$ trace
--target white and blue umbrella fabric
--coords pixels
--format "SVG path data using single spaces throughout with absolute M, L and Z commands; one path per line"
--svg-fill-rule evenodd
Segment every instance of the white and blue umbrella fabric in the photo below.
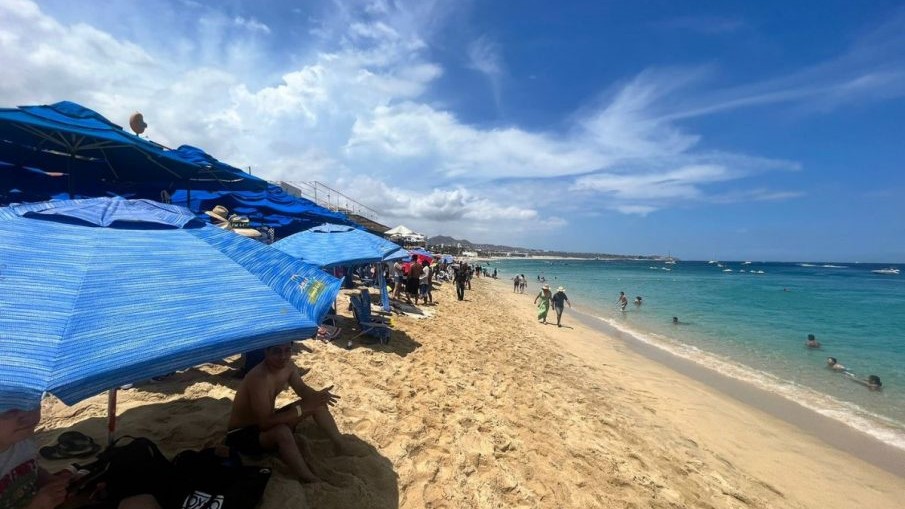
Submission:
M 188 209 L 141 200 L 98 198 L 0 208 L 0 400 L 0 412 L 12 408 L 32 408 L 38 405 L 44 391 L 55 395 L 68 405 L 115 387 L 247 351 L 312 336 L 337 295 L 342 281 L 268 246 L 200 221 Z
M 383 261 L 388 262 L 393 262 L 399 260 L 410 260 L 412 255 L 413 254 L 404 248 L 399 248 L 399 249 L 387 255 L 383 259 Z
M 321 225 L 289 236 L 274 243 L 273 247 L 302 260 L 326 268 L 343 265 L 348 266 L 384 261 L 386 256 L 401 249 L 399 245 L 378 236 L 350 226 L 325 223 Z

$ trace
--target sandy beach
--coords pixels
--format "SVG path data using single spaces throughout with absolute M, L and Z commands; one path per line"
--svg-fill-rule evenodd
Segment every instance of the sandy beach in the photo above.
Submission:
M 624 342 L 583 324 L 567 309 L 563 328 L 537 323 L 531 295 L 514 294 L 506 281 L 476 279 L 464 302 L 457 302 L 452 284 L 441 285 L 434 293 L 437 305 L 424 307 L 424 315 L 395 316 L 392 342 L 387 346 L 354 344 L 351 350 L 344 349 L 348 339 L 356 334 L 354 320 L 345 318 L 343 335 L 332 343 L 306 341 L 300 344 L 295 362 L 312 370 L 305 380 L 314 387 L 333 385 L 341 398 L 334 411 L 338 424 L 362 456 L 334 456 L 329 440 L 309 421 L 298 433 L 317 474 L 329 482 L 303 486 L 291 479 L 279 461 L 268 457 L 255 463 L 275 468 L 261 508 L 592 508 L 599 507 L 742 508 L 900 508 L 905 495 L 905 479 L 827 444 L 821 438 L 638 354 Z M 159 383 L 140 384 L 119 394 L 119 433 L 153 438 L 167 455 L 217 444 L 224 438 L 231 399 L 240 381 L 233 376 L 238 357 L 178 373 Z M 106 427 L 106 395 L 100 395 L 70 407 L 48 397 L 38 438 L 41 445 L 52 443 L 63 430 L 79 430 L 102 441 Z M 276 400 L 279 406 L 295 399 L 289 391 Z M 51 470 L 66 466 L 66 461 L 44 463 Z

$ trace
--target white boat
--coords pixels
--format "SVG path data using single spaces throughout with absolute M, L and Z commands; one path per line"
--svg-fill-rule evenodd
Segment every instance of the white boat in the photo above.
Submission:
M 749 265 L 753 262 L 749 261 L 745 261 L 741 264 L 744 265 Z
M 729 268 L 726 268 L 725 270 L 724 268 L 722 272 L 727 272 L 725 273 L 733 272 L 733 270 Z
M 900 269 L 896 268 L 883 268 L 885 269 L 880 269 L 872 270 L 871 272 L 876 274 L 893 275 L 899 275 L 900 273 Z
M 714 264 L 719 263 L 715 260 L 712 260 L 708 261 L 708 264 Z

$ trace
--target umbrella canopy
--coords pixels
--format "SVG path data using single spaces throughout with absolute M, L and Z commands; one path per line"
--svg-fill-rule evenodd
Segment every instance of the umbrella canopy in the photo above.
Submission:
M 266 182 L 223 163 L 192 147 L 181 147 L 179 151 L 174 151 L 128 132 L 96 112 L 75 103 L 63 101 L 50 105 L 0 108 L 0 160 L 12 168 L 37 168 L 42 171 L 65 176 L 67 193 L 88 196 L 103 196 L 108 192 L 158 198 L 162 189 L 210 187 L 213 180 L 217 189 L 265 189 Z M 0 167 L 0 183 L 17 176 Z M 11 185 L 0 185 L 0 194 L 5 191 L 1 188 L 21 187 L 21 181 Z M 40 194 L 41 188 L 32 190 Z
M 353 227 L 325 223 L 319 226 L 292 235 L 274 243 L 273 247 L 300 259 L 326 268 L 339 265 L 352 265 L 383 261 L 385 257 L 401 249 L 401 247 L 380 237 Z
M 181 207 L 121 198 L 96 198 L 0 208 L 0 344 L 0 410 L 36 407 L 46 390 L 70 404 L 110 388 L 246 351 L 311 336 L 335 299 L 341 282 L 317 268 L 255 241 L 206 224 Z
M 407 250 L 403 248 L 399 248 L 399 249 L 387 255 L 383 259 L 383 261 L 388 262 L 399 260 L 411 260 L 411 253 Z
M 278 186 L 269 184 L 264 191 L 190 191 L 174 191 L 171 202 L 185 206 L 192 210 L 200 213 L 206 210 L 212 210 L 215 205 L 225 206 L 231 213 L 247 216 L 253 226 L 265 226 L 274 228 L 276 235 L 281 238 L 326 223 L 341 224 L 353 226 L 352 222 L 343 214 L 322 207 L 309 200 L 291 195 Z

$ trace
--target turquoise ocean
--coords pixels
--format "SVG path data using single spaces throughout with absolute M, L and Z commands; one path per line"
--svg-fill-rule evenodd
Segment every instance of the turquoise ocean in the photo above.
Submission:
M 891 445 L 905 450 L 905 275 L 877 275 L 871 270 L 905 266 L 822 262 L 800 263 L 721 262 L 717 263 L 681 261 L 673 265 L 649 261 L 618 261 L 506 259 L 490 263 L 504 280 L 523 273 L 528 279 L 530 295 L 539 291 L 541 274 L 554 290 L 561 284 L 575 307 L 642 341 L 796 402 L 819 413 L 842 422 Z M 859 378 L 877 374 L 883 382 L 883 391 L 870 391 L 844 375 L 825 368 L 827 356 L 833 356 Z M 803 346 L 808 334 L 814 334 L 823 346 L 818 350 Z M 624 313 L 616 305 L 620 290 L 625 292 L 630 302 Z M 642 306 L 632 304 L 636 296 L 642 296 Z M 673 315 L 679 317 L 681 325 L 672 324 Z

